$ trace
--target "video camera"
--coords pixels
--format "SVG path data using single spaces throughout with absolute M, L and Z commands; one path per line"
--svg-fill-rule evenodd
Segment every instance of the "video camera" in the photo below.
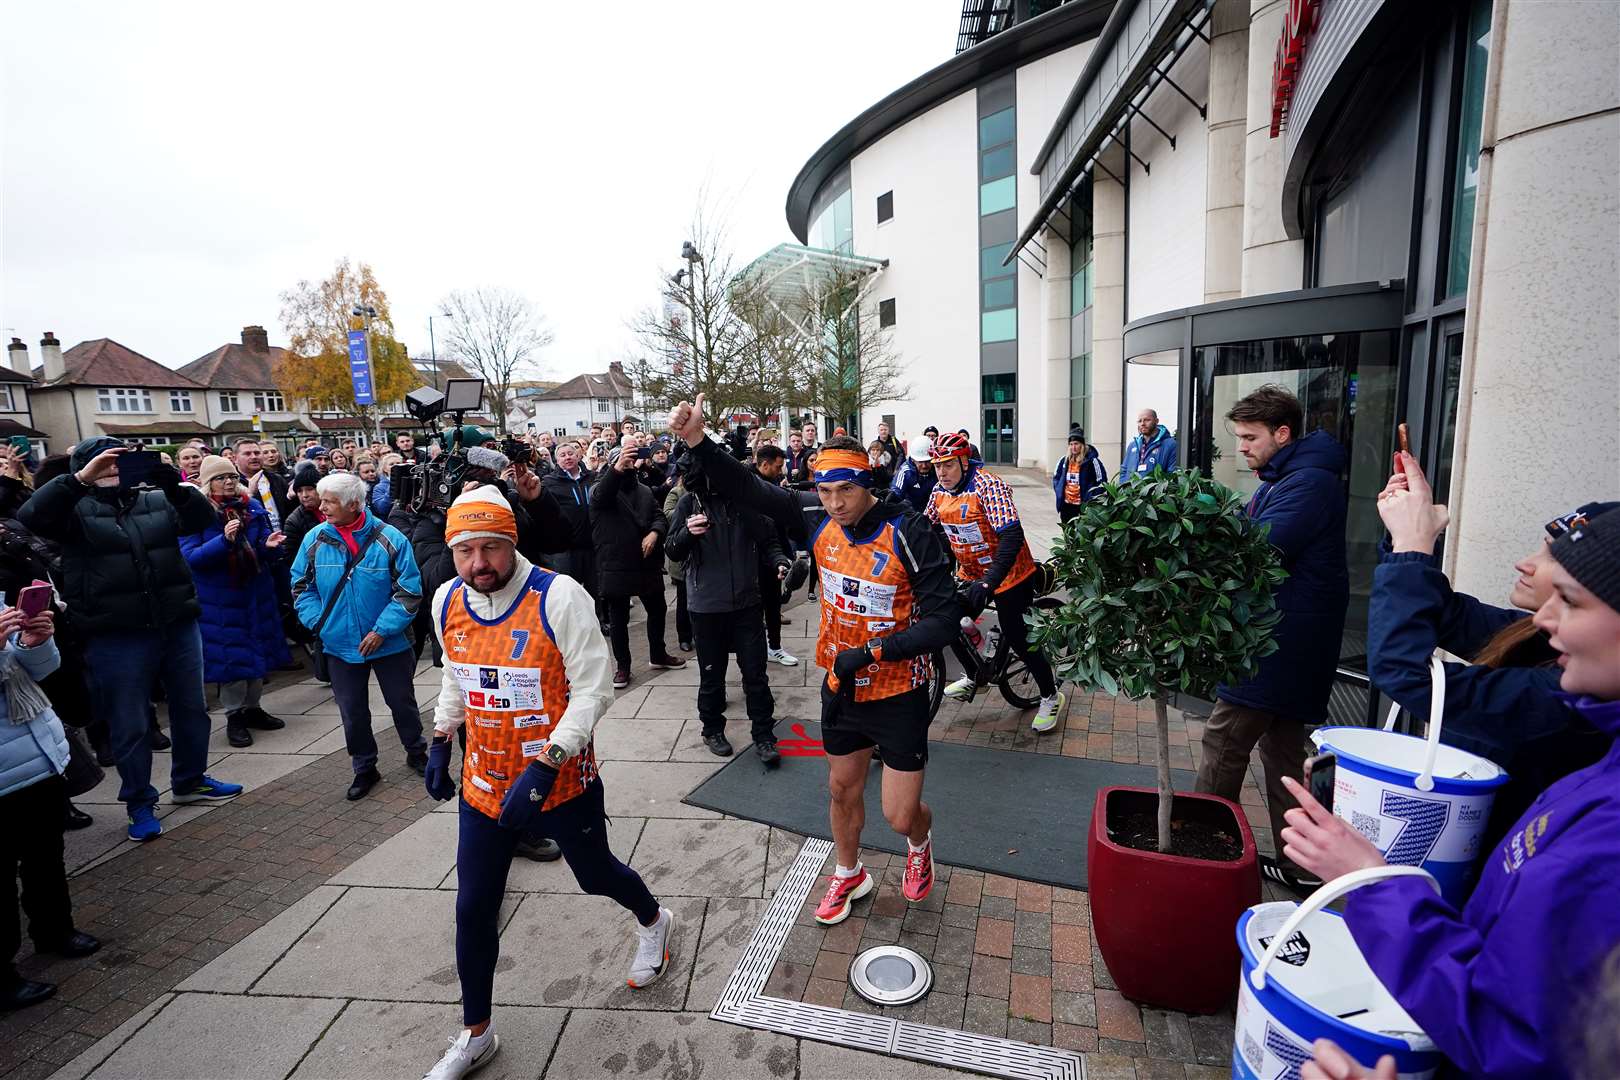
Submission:
M 428 441 L 437 443 L 443 452 L 425 462 L 402 462 L 389 470 L 391 499 L 419 513 L 428 508 L 447 509 L 461 489 L 467 467 L 464 415 L 482 408 L 485 383 L 483 379 L 448 379 L 443 392 L 424 386 L 406 395 L 405 408 L 428 432 Z

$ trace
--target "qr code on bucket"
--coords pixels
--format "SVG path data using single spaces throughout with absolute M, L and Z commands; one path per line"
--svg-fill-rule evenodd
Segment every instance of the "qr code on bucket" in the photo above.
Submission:
M 1380 822 L 1377 817 L 1357 811 L 1351 811 L 1350 825 L 1370 841 L 1376 843 L 1380 830 Z
M 1242 1052 L 1251 1069 L 1258 1072 L 1262 1066 L 1262 1052 L 1259 1044 L 1250 1032 L 1244 1032 L 1242 1039 Z

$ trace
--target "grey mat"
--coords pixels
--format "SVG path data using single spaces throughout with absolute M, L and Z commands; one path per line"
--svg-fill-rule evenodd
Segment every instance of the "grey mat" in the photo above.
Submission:
M 934 811 L 933 838 L 937 862 L 1071 888 L 1086 888 L 1086 853 L 1090 816 L 1098 789 L 1113 785 L 1155 786 L 1155 767 L 930 741 L 923 799 Z M 685 797 L 686 804 L 830 840 L 826 758 L 793 754 L 800 727 L 809 740 L 820 741 L 820 725 L 813 722 L 783 721 L 776 729 L 785 756 L 778 771 L 764 771 L 750 747 Z M 881 814 L 881 768 L 873 767 L 868 778 L 863 847 L 899 854 L 905 852 L 905 841 L 891 830 Z M 1194 775 L 1177 769 L 1171 774 L 1177 790 L 1191 791 Z

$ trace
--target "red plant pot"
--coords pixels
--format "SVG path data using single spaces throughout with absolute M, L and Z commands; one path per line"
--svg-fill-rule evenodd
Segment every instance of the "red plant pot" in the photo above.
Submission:
M 1131 849 L 1109 840 L 1110 815 L 1157 812 L 1157 790 L 1113 785 L 1097 792 L 1088 845 L 1089 898 L 1096 937 L 1107 967 L 1121 993 L 1137 1002 L 1202 1015 L 1218 1011 L 1230 1002 L 1237 989 L 1240 960 L 1233 928 L 1242 912 L 1262 899 L 1255 842 L 1243 813 L 1237 803 L 1208 794 L 1176 793 L 1172 818 L 1209 824 L 1241 838 L 1242 855 L 1236 861 L 1212 861 Z

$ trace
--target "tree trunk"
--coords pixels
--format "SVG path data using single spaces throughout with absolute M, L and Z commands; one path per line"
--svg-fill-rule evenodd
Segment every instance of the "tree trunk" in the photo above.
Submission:
M 1158 851 L 1168 854 L 1171 850 L 1171 821 L 1173 798 L 1169 759 L 1168 728 L 1168 694 L 1161 689 L 1154 696 L 1157 742 L 1157 774 L 1159 794 L 1157 830 L 1158 838 Z

